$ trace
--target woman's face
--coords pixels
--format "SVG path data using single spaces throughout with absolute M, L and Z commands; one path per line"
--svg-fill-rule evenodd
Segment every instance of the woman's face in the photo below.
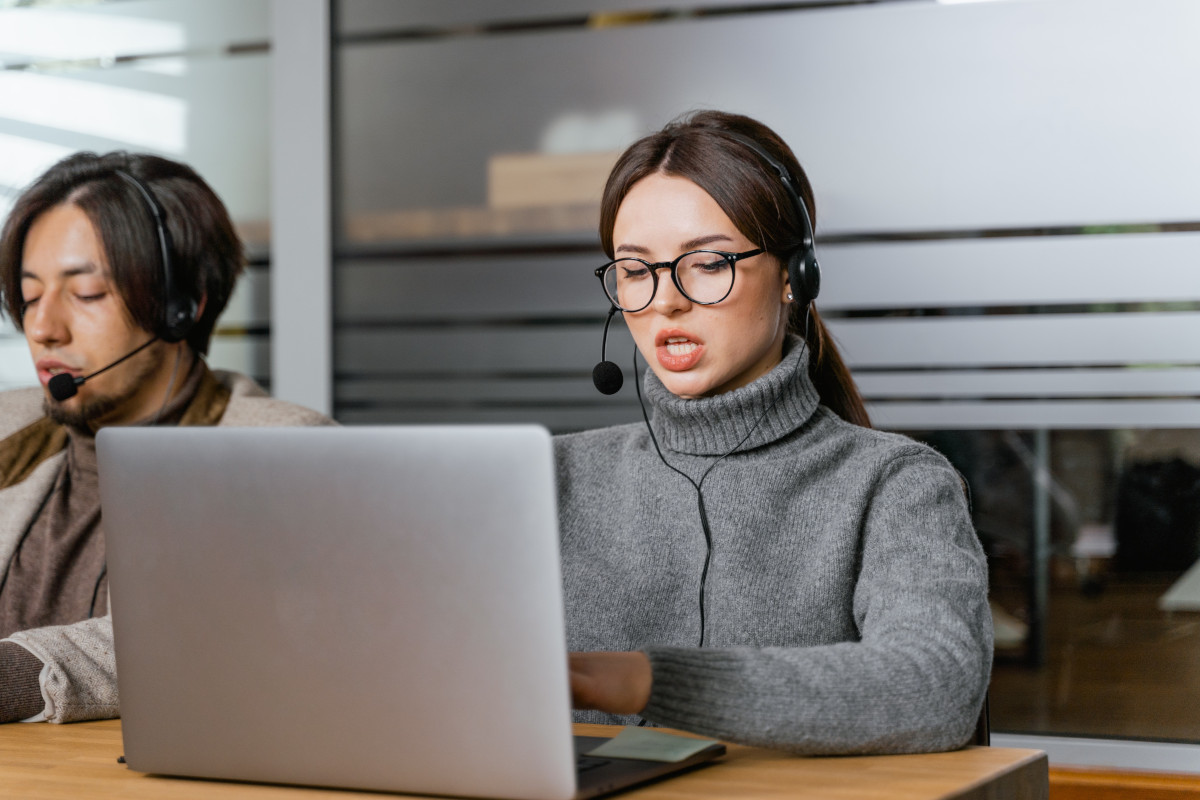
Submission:
M 775 257 L 765 253 L 737 261 L 731 294 L 715 305 L 698 305 L 680 293 L 665 269 L 658 273 L 658 287 L 650 306 L 638 312 L 624 312 L 624 318 L 641 353 L 668 390 L 682 398 L 695 398 L 719 394 L 744 386 L 770 371 L 781 360 L 788 313 L 786 272 Z M 668 262 L 691 250 L 708 249 L 739 253 L 759 247 L 741 234 L 713 198 L 689 179 L 655 173 L 635 183 L 619 207 L 613 229 L 614 257 L 633 256 L 653 263 Z

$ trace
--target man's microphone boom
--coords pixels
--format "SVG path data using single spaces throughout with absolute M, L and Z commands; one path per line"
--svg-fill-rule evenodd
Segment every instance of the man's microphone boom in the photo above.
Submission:
M 86 376 L 75 377 L 67 373 L 61 373 L 52 377 L 48 382 L 47 387 L 54 400 L 61 402 L 69 399 L 77 394 L 79 386 L 94 377 L 114 367 L 135 355 L 157 341 L 159 337 L 155 336 L 146 342 L 110 364 Z

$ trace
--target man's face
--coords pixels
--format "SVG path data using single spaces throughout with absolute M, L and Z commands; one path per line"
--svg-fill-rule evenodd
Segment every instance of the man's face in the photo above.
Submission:
M 43 389 L 54 375 L 65 371 L 77 377 L 95 372 L 148 341 L 153 335 L 135 324 L 115 286 L 99 237 L 86 214 L 74 204 L 59 204 L 34 219 L 25 240 L 22 259 L 23 328 Z M 84 383 L 74 397 L 59 403 L 46 392 L 47 412 L 58 421 L 96 429 L 105 425 L 124 424 L 151 417 L 162 405 L 170 385 L 176 347 L 157 342 L 128 361 Z

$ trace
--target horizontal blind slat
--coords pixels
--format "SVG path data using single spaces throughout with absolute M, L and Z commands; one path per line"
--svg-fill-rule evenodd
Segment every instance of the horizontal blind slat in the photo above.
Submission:
M 870 403 L 868 409 L 875 427 L 900 430 L 1039 429 L 1200 428 L 1200 401 L 1180 400 L 1173 401 L 1036 402 L 922 403 Z
M 597 325 L 565 325 L 542 328 L 404 329 L 342 331 L 335 335 L 335 362 L 341 378 L 374 375 L 390 376 L 421 373 L 449 374 L 453 375 L 555 372 L 590 372 L 599 359 L 602 329 Z M 631 364 L 632 340 L 624 328 L 614 325 L 610 331 L 608 357 L 620 365 Z
M 1200 362 L 1200 312 L 1163 312 L 1150 314 L 1118 313 L 919 318 L 843 319 L 830 321 L 830 328 L 851 368 L 877 367 L 1012 366 L 1094 364 L 1194 364 Z
M 823 282 L 819 305 L 822 309 L 895 308 L 1200 301 L 1200 233 L 1132 234 L 831 245 L 820 248 Z
M 957 397 L 966 396 L 989 397 L 1102 396 L 1153 396 L 1200 395 L 1200 368 L 1123 368 L 1109 369 L 976 370 L 923 372 L 861 372 L 854 376 L 859 389 L 867 398 L 900 397 Z

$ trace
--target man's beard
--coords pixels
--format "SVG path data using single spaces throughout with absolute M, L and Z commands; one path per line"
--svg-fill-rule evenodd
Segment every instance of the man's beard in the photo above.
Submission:
M 136 371 L 131 380 L 116 394 L 97 396 L 82 401 L 77 409 L 67 409 L 64 404 L 49 397 L 44 398 L 44 413 L 55 422 L 84 431 L 94 430 L 91 423 L 112 413 L 130 400 L 155 370 L 157 366 L 154 359 L 134 359 L 127 363 Z
M 75 409 L 68 409 L 61 403 L 50 398 L 44 399 L 44 410 L 46 415 L 55 422 L 74 428 L 82 430 L 90 430 L 89 423 L 93 420 L 107 415 L 120 406 L 127 397 L 106 396 L 94 398 L 84 403 Z

